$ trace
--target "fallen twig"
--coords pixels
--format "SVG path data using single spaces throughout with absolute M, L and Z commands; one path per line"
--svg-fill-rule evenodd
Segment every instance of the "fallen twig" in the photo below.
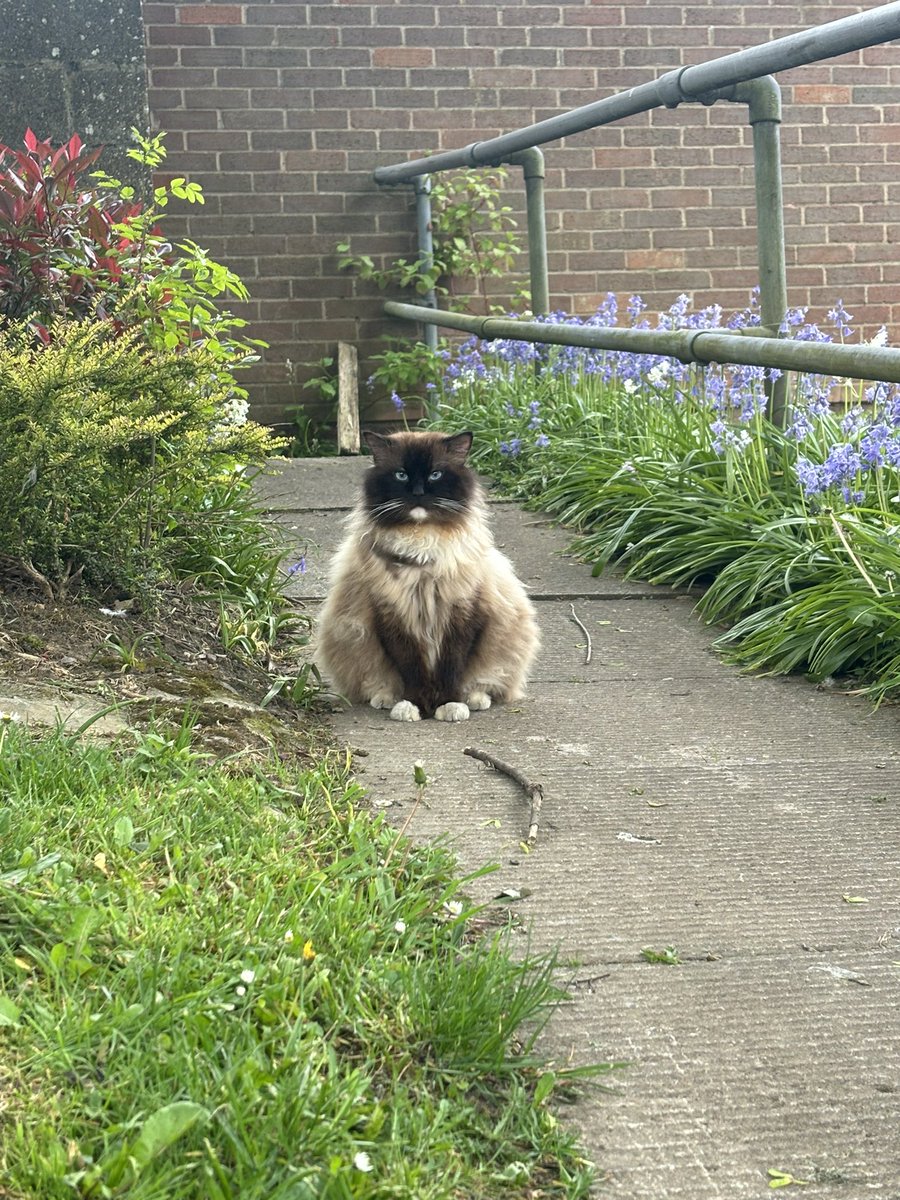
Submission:
M 543 797 L 542 785 L 533 783 L 529 780 L 516 768 L 481 750 L 472 747 L 468 747 L 463 750 L 464 754 L 477 760 L 508 776 L 520 785 L 531 801 L 531 808 L 529 826 L 526 843 L 533 846 L 537 839 L 540 814 Z
M 584 661 L 585 665 L 590 664 L 592 657 L 592 642 L 590 634 L 588 630 L 576 614 L 574 604 L 571 604 L 570 607 L 573 621 L 577 624 L 584 634 L 586 639 L 586 652 Z

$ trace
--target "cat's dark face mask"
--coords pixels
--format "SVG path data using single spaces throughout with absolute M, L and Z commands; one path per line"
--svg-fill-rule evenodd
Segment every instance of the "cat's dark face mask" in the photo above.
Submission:
M 472 434 L 468 432 L 447 436 L 437 434 L 426 436 L 401 433 L 387 436 L 367 431 L 362 436 L 373 454 L 374 466 L 365 476 L 364 489 L 367 508 L 373 521 L 384 526 L 433 524 L 447 527 L 462 520 L 468 511 L 476 480 L 465 462 L 472 443 Z

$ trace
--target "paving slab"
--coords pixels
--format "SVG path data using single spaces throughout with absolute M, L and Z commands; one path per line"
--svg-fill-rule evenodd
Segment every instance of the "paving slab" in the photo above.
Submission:
M 544 643 L 527 699 L 456 724 L 391 722 L 386 714 L 359 705 L 334 716 L 336 735 L 356 749 L 355 768 L 373 803 L 399 824 L 414 804 L 413 761 L 423 761 L 431 781 L 409 828 L 413 837 L 450 840 L 465 872 L 493 862 L 497 870 L 469 883 L 472 901 L 513 910 L 515 946 L 559 954 L 560 980 L 572 999 L 556 1012 L 541 1037 L 543 1051 L 561 1061 L 629 1060 L 609 1094 L 589 1095 L 559 1114 L 575 1124 L 606 1182 L 597 1193 L 621 1200 L 743 1200 L 769 1193 L 766 1171 L 777 1168 L 807 1182 L 799 1194 L 813 1198 L 900 1200 L 900 712 L 795 679 L 744 676 L 722 663 L 709 648 L 715 632 L 697 621 L 691 598 L 601 576 L 564 554 L 569 534 L 507 504 L 492 508 L 497 533 L 534 596 Z M 539 839 L 529 854 L 521 845 L 529 820 L 528 802 L 515 783 L 461 753 L 474 745 L 518 767 L 545 788 Z M 340 537 L 340 512 L 291 510 L 287 493 L 280 521 L 296 521 L 298 538 L 314 531 L 325 558 Z M 291 594 L 314 599 L 323 587 L 313 565 Z M 676 947 L 678 965 L 650 964 L 641 949 Z M 589 664 L 584 633 L 572 620 L 572 605 L 593 642 Z
M 264 471 L 255 478 L 254 487 L 262 505 L 271 512 L 288 510 L 321 509 L 348 510 L 352 507 L 361 484 L 363 472 L 371 463 L 371 458 L 358 456 L 323 458 L 277 459 L 268 462 Z
M 645 964 L 601 972 L 573 971 L 570 1002 L 553 1015 L 553 1039 L 577 1063 L 608 1054 L 630 1064 L 612 1079 L 614 1093 L 592 1098 L 563 1113 L 578 1126 L 606 1174 L 598 1194 L 617 1200 L 676 1197 L 724 1200 L 769 1195 L 767 1171 L 788 1172 L 807 1186 L 789 1186 L 783 1194 L 834 1200 L 895 1199 L 900 1193 L 900 1092 L 897 1086 L 897 972 L 878 951 L 865 953 L 782 956 L 675 966 Z

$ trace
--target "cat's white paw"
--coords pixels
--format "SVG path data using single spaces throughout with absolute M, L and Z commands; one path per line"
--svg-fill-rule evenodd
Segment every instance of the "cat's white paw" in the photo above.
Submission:
M 375 709 L 390 709 L 394 707 L 397 702 L 396 695 L 388 692 L 377 692 L 370 698 L 369 705 Z
M 477 711 L 483 711 L 491 708 L 491 697 L 488 693 L 478 690 L 473 690 L 467 697 L 467 704 L 470 710 Z
M 437 720 L 452 722 L 457 722 L 469 719 L 470 713 L 469 708 L 465 703 L 457 702 L 448 702 L 437 708 L 434 715 Z
M 403 721 L 418 721 L 421 719 L 419 710 L 417 706 L 411 702 L 406 700 L 400 700 L 391 709 L 390 716 L 392 720 Z

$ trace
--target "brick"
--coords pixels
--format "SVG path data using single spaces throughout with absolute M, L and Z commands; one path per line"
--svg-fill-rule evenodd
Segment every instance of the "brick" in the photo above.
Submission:
M 243 9 L 242 5 L 210 4 L 200 4 L 182 5 L 177 8 L 177 22 L 182 25 L 239 25 L 243 23 Z
M 846 104 L 850 102 L 852 93 L 850 86 L 832 85 L 813 85 L 795 84 L 792 89 L 792 98 L 794 103 L 822 105 L 827 104 Z
M 625 257 L 626 267 L 630 270 L 653 269 L 672 269 L 685 267 L 685 252 L 681 250 L 634 250 L 626 253 Z
M 424 47 L 419 48 L 411 47 L 378 47 L 373 50 L 372 59 L 375 68 L 424 67 L 433 65 L 434 59 L 434 51 Z

